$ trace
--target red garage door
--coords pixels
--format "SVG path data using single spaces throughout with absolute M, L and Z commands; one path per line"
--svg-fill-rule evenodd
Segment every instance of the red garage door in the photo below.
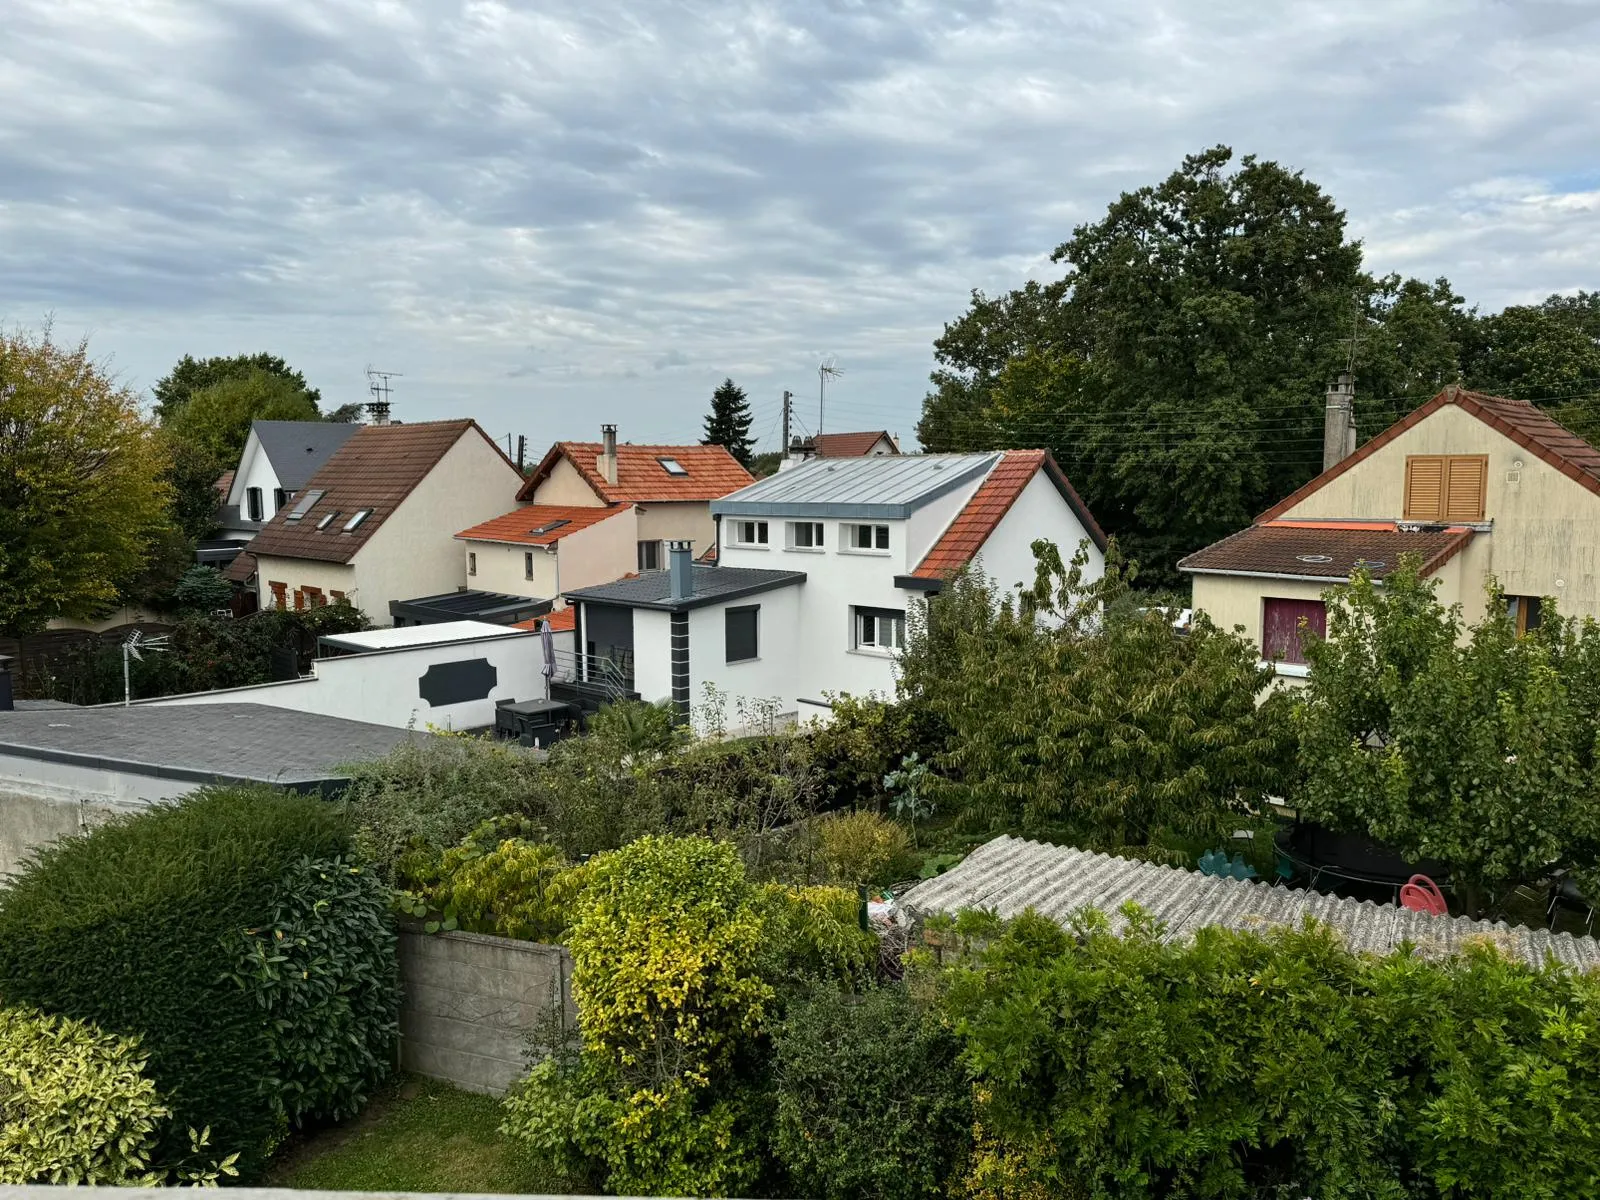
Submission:
M 1263 658 L 1291 663 L 1302 663 L 1306 662 L 1301 643 L 1301 622 L 1321 637 L 1326 634 L 1326 611 L 1323 601 L 1265 598 L 1264 603 L 1263 640 Z

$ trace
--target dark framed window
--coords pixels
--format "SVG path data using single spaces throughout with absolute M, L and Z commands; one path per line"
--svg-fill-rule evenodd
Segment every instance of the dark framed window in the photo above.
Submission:
M 657 540 L 637 542 L 637 569 L 641 571 L 651 571 L 661 569 L 661 542 Z
M 264 520 L 263 497 L 263 490 L 259 487 L 250 487 L 246 493 L 246 515 L 249 520 L 258 522 Z
M 525 578 L 530 579 L 534 578 L 534 557 L 532 551 L 527 551 L 524 556 L 525 560 Z
M 1506 595 L 1504 599 L 1506 603 L 1508 613 L 1519 636 L 1538 629 L 1542 621 L 1542 601 L 1540 597 L 1530 596 Z
M 758 657 L 759 643 L 759 605 L 728 608 L 725 612 L 726 630 L 726 663 L 733 663 L 753 660 Z
M 905 611 L 893 610 L 857 606 L 854 610 L 854 648 L 875 651 L 891 651 L 904 649 L 905 637 Z
M 475 552 L 468 552 L 467 559 L 467 574 L 474 577 L 477 573 L 477 558 Z
M 1304 664 L 1306 660 L 1302 643 L 1302 625 L 1320 637 L 1326 634 L 1326 608 L 1323 601 L 1267 597 L 1263 601 L 1263 627 L 1262 650 L 1264 659 L 1294 664 Z
M 294 496 L 294 492 L 281 488 L 274 489 L 274 511 L 283 508 Z

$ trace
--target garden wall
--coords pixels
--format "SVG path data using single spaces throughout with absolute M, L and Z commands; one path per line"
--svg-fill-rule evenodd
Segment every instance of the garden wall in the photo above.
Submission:
M 576 1010 L 571 997 L 571 958 L 561 947 L 460 932 L 428 935 L 413 929 L 401 929 L 399 955 L 404 995 L 401 1013 L 401 1064 L 404 1069 L 478 1092 L 501 1093 L 528 1071 L 529 1035 L 554 1018 L 563 1030 L 575 1028 Z

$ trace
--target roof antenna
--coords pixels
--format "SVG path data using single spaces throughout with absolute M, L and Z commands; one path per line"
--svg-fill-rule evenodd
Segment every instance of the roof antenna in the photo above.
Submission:
M 836 358 L 832 354 L 823 360 L 818 369 L 819 379 L 819 423 L 817 433 L 820 437 L 824 429 L 826 383 L 828 379 L 841 377 L 844 372 L 842 368 L 837 365 Z
M 391 405 L 390 400 L 391 389 L 388 380 L 397 377 L 402 377 L 402 373 L 378 370 L 369 364 L 364 370 L 369 384 L 368 391 L 375 398 L 363 406 L 375 425 L 389 425 Z

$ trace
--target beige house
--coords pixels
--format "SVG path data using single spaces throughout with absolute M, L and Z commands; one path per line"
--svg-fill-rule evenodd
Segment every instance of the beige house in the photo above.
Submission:
M 1323 592 L 1361 566 L 1380 579 L 1408 552 L 1420 555 L 1426 575 L 1439 580 L 1438 598 L 1445 604 L 1460 603 L 1469 623 L 1484 615 L 1488 577 L 1495 577 L 1521 630 L 1537 625 L 1544 600 L 1552 597 L 1566 615 L 1600 617 L 1600 452 L 1529 402 L 1480 395 L 1452 386 L 1259 516 L 1253 525 L 1184 559 L 1178 567 L 1193 577 L 1193 604 L 1224 628 L 1239 627 L 1286 676 L 1304 676 L 1299 621 L 1325 631 Z
M 723 446 L 618 444 L 616 426 L 604 425 L 600 443 L 557 442 L 516 494 L 522 506 L 460 530 L 456 535 L 470 587 L 559 602 L 564 591 L 613 581 L 632 572 L 666 568 L 665 542 L 687 540 L 703 551 L 714 547 L 717 535 L 709 503 L 754 481 Z
M 459 592 L 467 583 L 455 531 L 501 513 L 523 480 L 518 470 L 473 420 L 361 426 L 310 478 L 291 503 L 276 511 L 225 574 L 256 590 L 261 607 L 306 608 L 346 598 L 378 625 L 391 623 L 392 605 L 412 598 Z

